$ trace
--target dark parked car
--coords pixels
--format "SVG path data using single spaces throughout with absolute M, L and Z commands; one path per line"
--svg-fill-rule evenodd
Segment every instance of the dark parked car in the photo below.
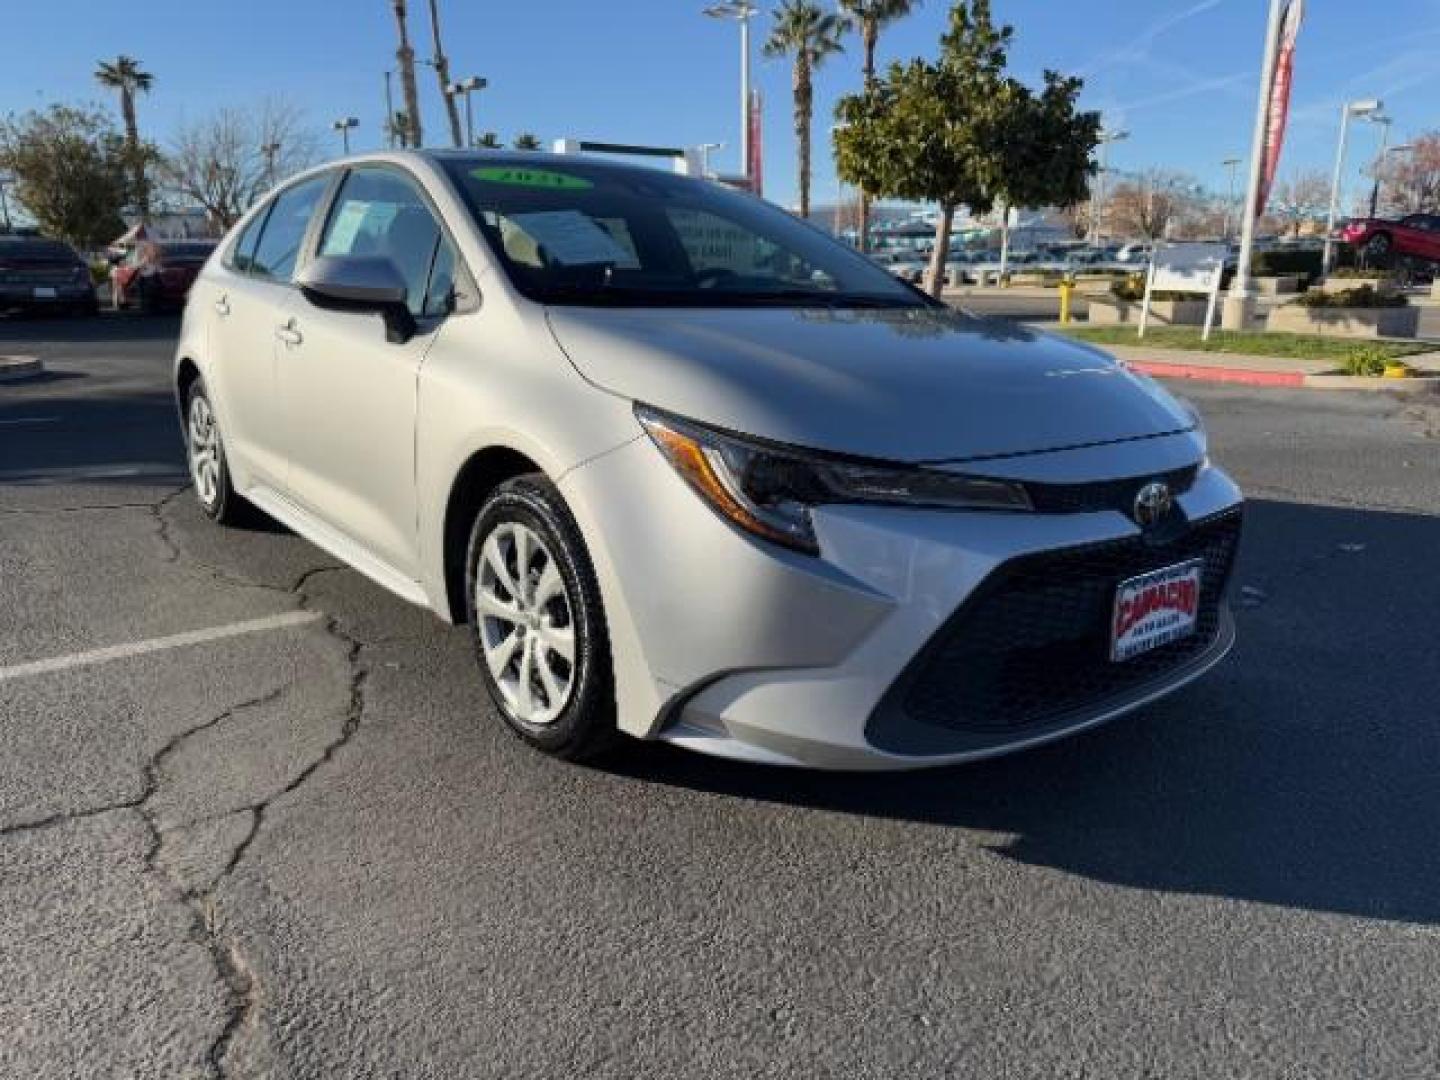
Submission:
M 59 241 L 33 237 L 8 237 L 0 237 L 0 311 L 47 311 L 91 315 L 97 312 L 98 304 L 88 265 L 72 247 Z
M 1411 214 L 1397 221 L 1381 219 L 1357 219 L 1350 222 L 1341 230 L 1340 237 L 1345 242 L 1352 245 L 1370 261 L 1382 261 L 1393 256 L 1400 256 L 1440 263 L 1440 214 Z
M 147 314 L 182 306 L 199 271 L 216 247 L 215 241 L 158 241 L 142 240 L 116 265 L 111 275 L 112 301 L 118 310 L 134 304 Z

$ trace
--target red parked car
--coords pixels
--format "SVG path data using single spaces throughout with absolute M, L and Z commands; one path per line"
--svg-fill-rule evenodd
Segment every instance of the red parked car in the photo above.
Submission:
M 1381 219 L 1356 219 L 1348 223 L 1340 232 L 1341 240 L 1352 245 L 1370 261 L 1382 261 L 1393 256 L 1403 256 L 1440 263 L 1440 214 L 1421 214 L 1409 215 L 1397 221 Z
M 133 305 L 148 313 L 183 306 L 189 290 L 203 265 L 216 247 L 216 241 L 161 241 L 141 240 L 114 268 L 111 275 L 112 299 L 117 310 Z

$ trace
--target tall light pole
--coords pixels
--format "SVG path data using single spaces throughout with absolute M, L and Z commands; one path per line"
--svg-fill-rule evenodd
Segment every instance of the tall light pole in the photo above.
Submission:
M 1328 274 L 1333 267 L 1334 235 L 1342 195 L 1343 172 L 1348 140 L 1349 124 L 1352 117 L 1373 117 L 1381 113 L 1382 103 L 1377 98 L 1344 103 L 1341 108 L 1341 121 L 1328 212 L 1322 264 L 1324 273 Z
M 1105 192 L 1108 170 L 1108 149 L 1110 144 L 1129 138 L 1129 132 L 1124 130 L 1114 131 L 1102 130 L 1098 136 L 1099 150 L 1099 169 L 1096 190 L 1092 197 L 1090 240 L 1092 245 L 1099 243 L 1101 222 L 1105 203 Z
M 736 20 L 740 26 L 741 56 L 741 140 L 739 144 L 741 160 L 740 175 L 750 180 L 751 150 L 751 57 L 750 22 L 760 9 L 750 0 L 725 0 L 702 10 L 704 14 L 712 18 Z
M 1229 170 L 1229 193 L 1225 208 L 1223 232 L 1222 239 L 1228 244 L 1231 233 L 1231 215 L 1235 205 L 1236 197 L 1237 171 L 1243 159 L 1236 157 L 1226 159 L 1221 163 Z
M 6 193 L 6 186 L 13 181 L 8 174 L 0 173 L 0 217 L 3 221 L 4 231 L 9 232 L 13 229 Z
M 351 130 L 358 127 L 359 123 L 358 119 L 354 117 L 346 117 L 335 120 L 332 124 L 332 128 L 341 133 L 343 149 L 344 153 L 348 155 L 350 151 L 350 143 L 349 134 Z
M 463 80 L 450 84 L 446 91 L 450 96 L 463 95 L 465 104 L 466 148 L 474 148 L 473 119 L 473 114 L 471 94 L 476 91 L 485 89 L 488 85 L 488 80 L 481 77 L 472 76 Z

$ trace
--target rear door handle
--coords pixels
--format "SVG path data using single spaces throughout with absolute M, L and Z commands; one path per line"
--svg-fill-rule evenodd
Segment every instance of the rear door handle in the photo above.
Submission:
M 301 344 L 303 340 L 303 334 L 291 324 L 284 324 L 286 325 L 277 326 L 275 332 L 278 339 L 287 345 L 292 346 Z
M 231 309 L 226 296 L 222 296 L 215 300 L 213 305 L 215 310 L 220 316 L 225 317 L 230 314 Z

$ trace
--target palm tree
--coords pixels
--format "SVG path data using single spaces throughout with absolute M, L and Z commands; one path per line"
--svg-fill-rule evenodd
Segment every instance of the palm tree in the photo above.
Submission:
M 842 36 L 850 29 L 850 21 L 842 16 L 823 11 L 814 0 L 785 0 L 774 13 L 774 25 L 764 47 L 764 55 L 771 57 L 789 56 L 793 60 L 792 83 L 794 99 L 794 120 L 797 142 L 799 173 L 800 217 L 808 218 L 810 206 L 811 164 L 811 131 L 813 119 L 813 73 L 830 56 L 843 50 Z
M 438 4 L 438 0 L 429 0 L 429 9 L 434 53 L 433 64 L 439 84 L 442 98 L 445 103 L 454 147 L 459 148 L 463 146 L 462 132 L 456 96 L 449 91 L 450 84 L 449 61 L 442 48 Z
M 873 83 L 876 75 L 875 66 L 875 53 L 881 31 L 890 24 L 909 15 L 920 4 L 920 0 L 839 0 L 841 8 L 850 13 L 859 27 L 863 53 L 862 70 L 867 87 Z
M 839 0 L 841 8 L 848 12 L 859 25 L 863 54 L 862 72 L 867 90 L 873 86 L 876 78 L 875 55 L 881 31 L 890 24 L 909 15 L 921 0 Z M 868 193 L 861 190 L 859 204 L 858 239 L 861 252 L 868 250 L 871 199 Z
M 404 111 L 407 116 L 409 145 L 417 148 L 422 145 L 423 137 L 415 72 L 415 55 L 408 36 L 406 0 L 391 0 L 397 27 L 398 43 L 396 54 L 404 101 Z
M 113 61 L 101 61 L 95 72 L 95 78 L 100 85 L 118 92 L 125 130 L 126 150 L 132 169 L 136 207 L 143 222 L 148 216 L 149 209 L 148 188 L 145 173 L 145 161 L 141 152 L 135 101 L 137 93 L 147 93 L 153 85 L 154 77 L 142 68 L 138 60 L 122 54 Z
M 523 132 L 516 137 L 513 143 L 513 148 L 517 150 L 535 151 L 542 149 L 543 144 L 537 136 L 529 132 Z

